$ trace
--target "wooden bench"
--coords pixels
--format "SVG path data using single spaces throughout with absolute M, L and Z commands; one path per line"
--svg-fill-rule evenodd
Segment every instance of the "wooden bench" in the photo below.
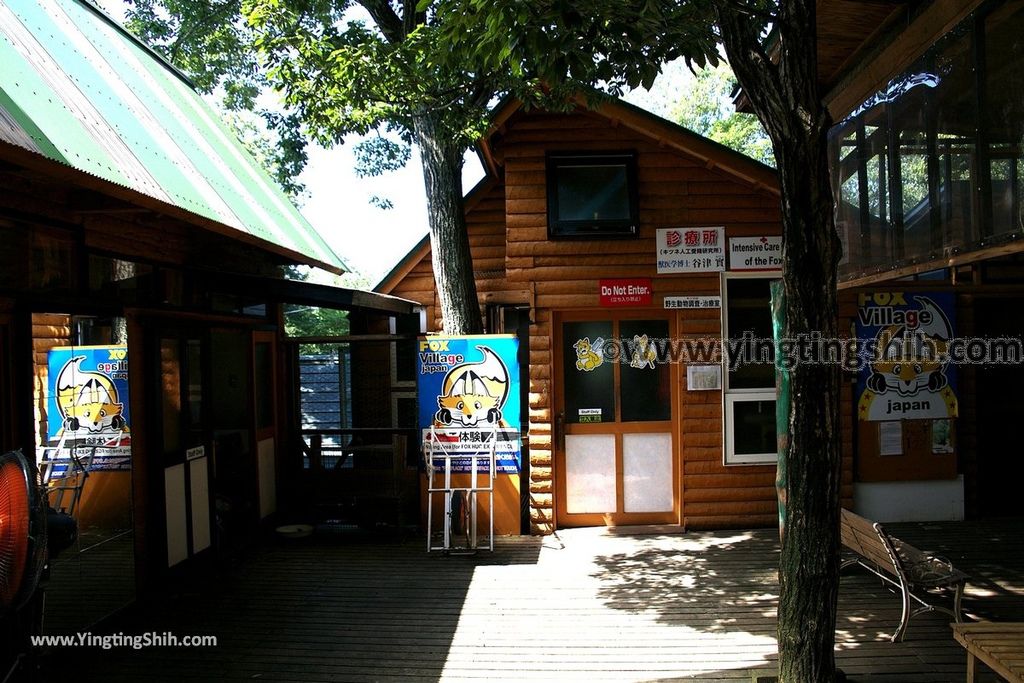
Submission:
M 1024 682 L 1024 623 L 1001 622 L 983 622 L 968 624 L 953 624 L 954 637 L 967 650 L 967 683 L 974 683 L 977 674 L 976 669 L 979 660 L 1008 681 Z
M 962 623 L 961 601 L 968 576 L 953 567 L 948 560 L 927 554 L 888 534 L 881 525 L 844 509 L 841 516 L 841 543 L 856 555 L 842 562 L 841 569 L 858 564 L 899 590 L 902 598 L 902 617 L 898 628 L 891 638 L 894 643 L 903 640 L 911 617 L 925 611 L 941 611 L 953 617 L 956 623 Z M 953 592 L 951 609 L 935 603 L 935 599 L 949 591 Z M 911 600 L 916 601 L 920 606 L 911 611 Z

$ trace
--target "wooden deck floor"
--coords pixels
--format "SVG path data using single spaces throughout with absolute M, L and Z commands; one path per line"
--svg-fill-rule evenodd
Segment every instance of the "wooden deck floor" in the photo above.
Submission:
M 143 610 L 116 628 L 132 634 L 149 631 L 217 635 L 219 646 L 205 649 L 53 650 L 45 657 L 46 681 L 74 673 L 75 681 L 235 681 L 516 680 L 555 681 L 750 680 L 750 668 L 771 667 L 776 656 L 775 627 L 777 541 L 772 530 L 676 534 L 625 534 L 588 529 L 561 531 L 557 537 L 503 539 L 494 554 L 452 558 L 424 552 L 421 541 L 393 542 L 322 540 L 264 547 L 202 591 L 177 596 Z M 892 645 L 887 638 L 899 620 L 899 601 L 864 571 L 843 577 L 837 632 L 837 663 L 856 681 L 963 681 L 966 655 L 953 639 L 945 616 L 927 613 L 912 620 L 906 643 Z M 943 553 L 974 576 L 965 605 L 970 615 L 992 619 L 1024 619 L 1024 546 L 1019 519 L 991 523 L 903 525 L 892 530 L 920 548 Z

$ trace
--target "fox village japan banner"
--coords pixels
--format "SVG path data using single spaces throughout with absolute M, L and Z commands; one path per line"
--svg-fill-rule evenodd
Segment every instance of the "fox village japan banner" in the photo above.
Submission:
M 512 335 L 472 335 L 457 337 L 425 337 L 418 340 L 417 353 L 418 385 L 418 417 L 424 451 L 457 455 L 488 454 L 494 438 L 497 472 L 514 474 L 520 471 L 521 454 L 520 435 L 521 418 L 518 352 L 518 339 Z M 453 459 L 452 472 L 471 472 L 471 461 L 467 458 Z M 487 471 L 490 458 L 482 457 L 477 460 L 479 471 Z
M 958 416 L 955 366 L 949 362 L 948 350 L 954 335 L 954 296 L 950 293 L 932 292 L 884 291 L 858 294 L 856 333 L 861 344 L 868 344 L 858 376 L 856 395 L 858 419 L 862 421 L 889 421 L 909 419 L 944 419 Z
M 122 345 L 57 347 L 48 352 L 47 437 L 52 459 L 66 459 L 72 451 L 81 461 L 91 459 L 90 470 L 130 470 L 131 443 L 128 392 L 127 348 Z M 60 475 L 59 464 L 54 473 Z

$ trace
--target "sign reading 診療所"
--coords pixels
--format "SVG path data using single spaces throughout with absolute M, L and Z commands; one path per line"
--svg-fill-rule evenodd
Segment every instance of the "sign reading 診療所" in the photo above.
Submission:
M 716 272 L 725 271 L 725 234 L 724 227 L 687 227 L 658 229 L 656 236 L 656 252 L 657 274 L 683 273 Z
M 424 449 L 467 457 L 452 459 L 452 472 L 471 472 L 470 455 L 488 453 L 494 438 L 497 472 L 518 474 L 520 466 L 520 391 L 517 338 L 513 335 L 470 335 L 466 336 L 430 336 L 419 339 L 417 351 L 417 387 L 418 421 Z M 477 460 L 480 472 L 489 468 L 487 457 Z

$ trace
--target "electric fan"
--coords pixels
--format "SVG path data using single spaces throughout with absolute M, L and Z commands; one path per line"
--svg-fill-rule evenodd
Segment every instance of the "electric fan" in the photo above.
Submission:
M 47 509 L 45 495 L 36 484 L 34 475 L 21 451 L 13 451 L 0 455 L 0 616 L 9 614 L 21 608 L 33 594 L 46 561 L 47 543 Z

